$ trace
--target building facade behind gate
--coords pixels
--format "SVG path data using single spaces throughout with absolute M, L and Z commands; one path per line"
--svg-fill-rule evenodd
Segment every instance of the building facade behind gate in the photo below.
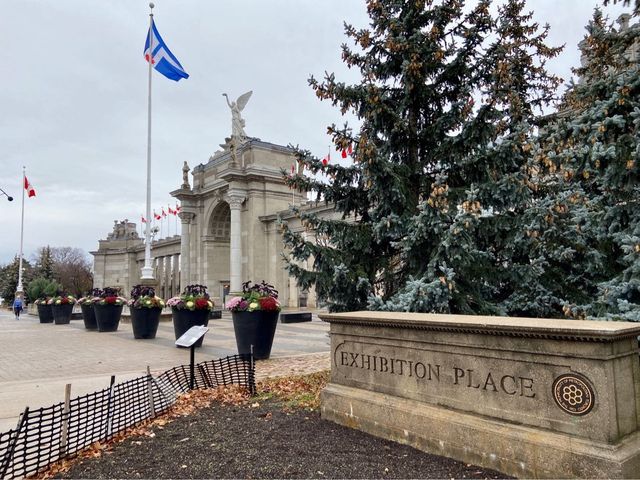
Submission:
M 333 215 L 333 209 L 329 206 L 308 202 L 305 194 L 295 193 L 284 183 L 283 172 L 289 172 L 295 161 L 292 149 L 253 138 L 249 138 L 236 147 L 230 138 L 206 163 L 196 166 L 192 172 L 192 185 L 187 176 L 188 168 L 185 163 L 182 186 L 170 193 L 180 202 L 181 234 L 152 241 L 152 256 L 158 295 L 167 298 L 178 294 L 187 284 L 206 284 L 216 304 L 220 306 L 228 293 L 241 290 L 242 283 L 246 281 L 258 282 L 264 280 L 274 285 L 279 292 L 282 305 L 292 307 L 317 307 L 314 291 L 301 291 L 285 269 L 283 254 L 286 254 L 277 221 L 280 215 L 294 230 L 305 231 L 299 221 L 288 211 L 292 204 L 317 211 L 322 215 Z M 101 288 L 107 286 L 119 286 L 126 296 L 133 285 L 139 283 L 141 270 L 144 263 L 144 241 L 137 232 L 135 223 L 125 220 L 115 222 L 114 229 L 104 240 L 99 240 L 99 249 L 90 253 L 94 256 L 94 287 Z

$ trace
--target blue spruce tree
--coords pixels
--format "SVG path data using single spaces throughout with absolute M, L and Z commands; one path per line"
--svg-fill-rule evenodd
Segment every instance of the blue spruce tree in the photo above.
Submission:
M 313 173 L 321 172 L 332 178 L 330 183 L 297 174 L 288 178 L 291 187 L 314 192 L 318 199 L 333 205 L 337 214 L 333 219 L 321 218 L 308 211 L 296 211 L 307 229 L 314 232 L 317 241 L 310 240 L 283 225 L 283 236 L 293 259 L 287 266 L 302 288 L 315 287 L 319 300 L 327 303 L 331 311 L 363 309 L 481 313 L 510 313 L 505 309 L 522 279 L 518 269 L 530 272 L 531 264 L 518 246 L 521 214 L 530 207 L 532 197 L 525 170 L 534 152 L 532 138 L 536 110 L 550 103 L 560 80 L 546 73 L 544 62 L 560 52 L 544 44 L 547 31 L 531 21 L 531 15 L 523 12 L 524 1 L 510 0 L 500 6 L 496 15 L 490 14 L 490 0 L 479 1 L 471 11 L 464 9 L 464 1 L 368 1 L 370 27 L 358 30 L 348 24 L 345 31 L 358 47 L 343 46 L 343 59 L 349 67 L 360 69 L 362 82 L 346 86 L 329 73 L 321 83 L 312 77 L 309 82 L 319 98 L 330 101 L 343 112 L 353 111 L 362 122 L 359 131 L 333 125 L 328 129 L 338 149 L 354 146 L 353 165 L 324 164 L 305 150 L 297 150 L 297 161 Z

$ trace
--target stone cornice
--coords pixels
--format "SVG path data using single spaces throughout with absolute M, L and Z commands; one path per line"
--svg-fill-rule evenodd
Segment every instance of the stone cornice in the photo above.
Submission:
M 195 196 L 194 192 L 190 189 L 180 188 L 179 189 L 172 191 L 169 193 L 171 196 L 176 198 L 182 201 L 185 199 L 187 199 Z
M 307 201 L 304 203 L 295 205 L 304 213 L 320 214 L 327 211 L 334 211 L 335 209 L 333 204 L 318 204 L 314 201 Z M 289 209 L 283 210 L 273 214 L 263 215 L 258 217 L 261 222 L 269 222 L 277 220 L 279 217 L 286 221 L 286 220 L 297 219 L 297 214 L 293 213 Z
M 484 335 L 594 342 L 611 342 L 640 335 L 640 324 L 632 322 L 616 322 L 507 317 L 413 313 L 399 312 L 377 312 L 361 311 L 333 314 L 319 314 L 320 319 L 328 323 L 435 331 L 477 334 Z
M 262 141 L 259 138 L 250 138 L 237 147 L 236 156 L 241 156 L 243 152 L 253 149 L 268 151 L 273 151 L 286 154 L 293 154 L 294 150 L 292 148 L 285 146 Z M 206 164 L 200 164 L 194 168 L 194 173 L 197 171 L 204 171 L 221 165 L 231 160 L 231 150 L 224 150 L 211 156 Z

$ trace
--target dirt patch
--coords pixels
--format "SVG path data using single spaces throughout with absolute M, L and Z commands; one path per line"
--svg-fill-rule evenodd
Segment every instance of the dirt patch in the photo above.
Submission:
M 422 452 L 407 446 L 377 438 L 365 433 L 322 420 L 317 410 L 292 409 L 279 398 L 253 398 L 240 404 L 225 404 L 214 402 L 191 413 L 167 423 L 161 421 L 141 435 L 132 436 L 113 446 L 112 450 L 102 452 L 98 458 L 82 459 L 57 478 L 315 478 L 509 478 L 503 474 Z

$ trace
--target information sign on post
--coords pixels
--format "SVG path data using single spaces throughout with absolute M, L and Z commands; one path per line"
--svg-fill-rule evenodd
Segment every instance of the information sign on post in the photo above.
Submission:
M 195 343 L 208 332 L 209 328 L 204 326 L 193 326 L 180 337 L 176 340 L 175 345 L 181 347 L 190 347 L 190 389 L 194 389 L 195 371 Z
M 208 332 L 209 328 L 204 326 L 193 326 L 188 330 L 180 337 L 175 341 L 175 346 L 186 347 L 190 347 L 201 338 Z

